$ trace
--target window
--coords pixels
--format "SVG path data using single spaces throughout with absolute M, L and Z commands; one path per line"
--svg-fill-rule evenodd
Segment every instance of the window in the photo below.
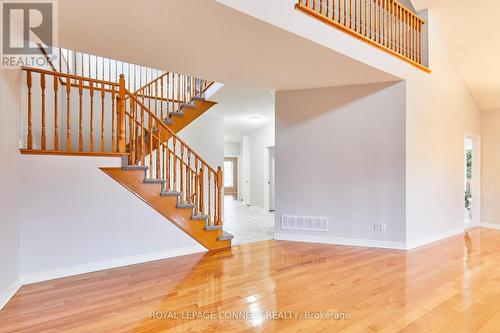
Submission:
M 228 160 L 224 161 L 224 187 L 234 187 L 233 167 L 233 161 L 226 161 Z

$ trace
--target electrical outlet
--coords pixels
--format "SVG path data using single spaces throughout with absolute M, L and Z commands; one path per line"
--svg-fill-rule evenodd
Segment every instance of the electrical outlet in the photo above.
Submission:
M 387 227 L 385 223 L 381 223 L 380 226 L 380 231 L 386 231 L 387 229 Z
M 380 231 L 381 229 L 381 224 L 377 223 L 374 223 L 374 230 L 376 231 Z

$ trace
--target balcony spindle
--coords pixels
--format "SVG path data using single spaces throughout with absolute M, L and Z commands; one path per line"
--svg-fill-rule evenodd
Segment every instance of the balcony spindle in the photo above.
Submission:
M 199 185 L 198 168 L 198 158 L 195 158 L 194 169 L 194 173 L 193 171 L 194 177 L 194 188 L 193 203 L 195 203 L 197 207 L 196 212 L 198 216 L 199 213 L 199 199 L 198 201 L 199 195 Z
M 352 12 L 353 8 L 352 4 L 352 0 L 348 0 L 349 2 L 349 28 L 352 29 L 353 29 L 353 17 Z M 356 1 L 358 0 L 354 0 Z
M 170 73 L 168 73 L 166 79 L 166 119 L 170 118 L 169 117 L 170 111 L 170 92 L 169 94 L 170 86 Z
M 116 145 L 115 134 L 116 136 L 115 127 L 115 116 L 116 112 L 115 107 L 115 86 L 111 86 L 111 104 L 112 102 L 111 109 L 111 132 L 112 130 L 111 139 L 111 149 L 114 153 L 116 150 Z
M 347 21 L 347 4 L 346 0 L 344 0 L 343 3 L 343 25 L 345 25 L 346 27 Z
M 66 118 L 67 123 L 66 130 L 66 149 L 69 151 L 73 150 L 72 149 L 71 134 L 71 118 L 70 107 L 71 103 L 70 99 L 71 87 L 71 81 L 69 77 L 67 77 L 66 82 L 66 114 L 67 120 Z
M 387 4 L 387 0 L 383 0 L 382 3 L 382 13 L 383 33 L 383 45 L 387 47 L 388 43 L 388 25 Z
M 171 171 L 170 167 L 171 163 L 170 152 L 168 141 L 167 140 L 166 147 L 166 172 L 165 170 L 166 176 L 166 191 L 171 191 Z
M 419 63 L 422 63 L 423 61 L 423 51 L 422 40 L 422 22 L 419 22 Z
M 163 106 L 164 100 L 164 84 L 163 82 L 164 78 L 163 75 L 160 79 L 160 110 L 161 118 L 159 119 L 163 120 L 165 119 L 164 116 Z
M 27 72 L 27 82 L 28 110 L 28 116 L 27 123 L 28 121 L 27 141 L 27 149 L 32 149 L 33 147 L 33 141 L 32 120 L 32 73 L 29 69 Z
M 409 59 L 410 57 L 410 36 L 409 17 L 409 13 L 405 8 L 405 20 L 406 38 L 406 55 Z
M 59 150 L 59 132 L 58 111 L 58 90 L 59 90 L 58 86 L 59 80 L 59 76 L 55 75 L 53 79 L 54 97 L 54 141 L 53 146 L 54 144 L 54 150 Z
M 145 166 L 146 165 L 145 162 L 145 135 L 146 137 L 145 128 L 145 124 L 144 126 L 145 120 L 145 111 L 143 107 L 142 106 L 140 107 L 141 111 L 141 118 L 140 122 L 141 132 L 141 165 Z
M 211 170 L 208 170 L 208 179 L 207 188 L 208 192 L 207 196 L 208 202 L 207 200 L 208 208 L 208 224 L 211 225 L 212 225 L 212 221 L 214 221 L 214 219 L 212 219 L 211 208 L 211 177 L 212 173 Z
M 46 83 L 45 78 L 45 74 L 41 73 L 40 77 L 41 97 L 41 149 L 46 151 L 46 105 L 45 100 L 46 98 L 45 93 Z
M 83 144 L 84 140 L 83 133 L 83 83 L 81 79 L 80 78 L 78 86 L 79 98 L 79 140 L 78 151 L 83 151 Z
M 354 0 L 354 27 L 356 32 L 360 32 L 359 26 L 358 11 L 358 2 L 363 1 L 361 0 Z
M 134 102 L 131 98 L 130 101 L 130 106 L 131 122 L 130 120 L 131 126 L 130 131 L 129 156 L 129 160 L 131 165 L 136 165 L 137 155 L 137 142 L 138 128 L 136 120 L 137 118 L 137 109 L 135 101 Z
M 161 162 L 160 147 L 161 143 L 159 140 L 160 137 L 159 130 L 160 127 L 157 123 L 156 127 L 158 131 L 157 132 L 158 138 L 157 136 L 155 148 L 156 152 L 156 177 L 157 179 L 161 179 Z
M 91 79 L 89 82 L 90 100 L 90 130 L 89 147 L 89 151 L 92 152 L 94 151 L 94 83 Z M 124 101 L 121 102 L 124 103 Z
M 180 149 L 181 149 L 180 158 L 180 193 L 181 191 L 180 200 L 181 204 L 185 203 L 185 197 L 186 193 L 184 185 L 184 147 L 181 142 Z
M 151 114 L 148 114 L 148 145 L 149 165 L 149 174 L 150 178 L 154 178 L 154 173 L 153 166 L 154 168 L 153 161 L 153 121 Z M 151 110 L 150 106 L 147 110 Z
M 105 88 L 104 83 L 101 83 L 101 134 L 100 151 L 103 152 L 105 151 Z
M 222 225 L 222 195 L 223 175 L 222 168 L 219 166 L 217 170 L 217 225 Z
M 176 139 L 177 138 L 173 137 L 173 155 L 172 157 L 173 161 L 173 190 L 176 191 L 177 191 L 177 163 L 176 144 Z
M 191 166 L 191 154 L 190 150 L 187 149 L 187 157 L 186 174 L 186 202 L 190 204 L 191 188 L 190 172 Z
M 369 38 L 373 40 L 374 39 L 373 32 L 373 7 L 373 3 L 371 0 L 367 0 L 369 1 Z

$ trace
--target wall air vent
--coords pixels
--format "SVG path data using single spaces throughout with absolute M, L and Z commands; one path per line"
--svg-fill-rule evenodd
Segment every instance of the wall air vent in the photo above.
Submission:
M 299 216 L 286 215 L 282 215 L 281 222 L 281 226 L 283 230 L 296 230 L 319 231 L 328 231 L 328 227 L 329 223 L 328 217 Z

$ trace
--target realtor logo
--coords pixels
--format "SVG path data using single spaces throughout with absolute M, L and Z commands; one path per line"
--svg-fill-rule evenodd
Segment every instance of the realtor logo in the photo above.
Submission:
M 18 68 L 21 66 L 45 66 L 47 63 L 47 57 L 53 57 L 53 47 L 56 43 L 56 21 L 57 17 L 55 12 L 57 5 L 53 0 L 35 1 L 3 0 L 1 4 L 2 31 L 1 35 L 2 55 L 1 64 L 2 68 Z

